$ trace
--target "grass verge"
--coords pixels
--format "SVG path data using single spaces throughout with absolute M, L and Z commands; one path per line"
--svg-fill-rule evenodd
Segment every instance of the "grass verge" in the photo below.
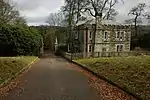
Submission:
M 14 77 L 14 76 L 24 68 L 28 66 L 30 63 L 36 59 L 36 57 L 32 57 L 26 56 L 27 57 L 21 56 L 23 57 L 0 57 L 0 84 L 1 84 L 10 78 Z
M 136 57 L 124 57 L 106 58 L 96 58 L 88 59 L 76 60 L 76 62 L 85 66 L 89 69 L 111 81 L 121 87 L 134 94 L 138 96 L 144 100 L 150 100 L 150 56 L 140 56 Z

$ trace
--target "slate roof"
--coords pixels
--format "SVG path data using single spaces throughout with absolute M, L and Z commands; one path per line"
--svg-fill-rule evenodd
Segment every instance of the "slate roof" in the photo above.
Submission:
M 110 20 L 102 20 L 102 24 L 109 25 L 128 25 L 130 24 L 125 24 L 117 22 L 118 21 Z M 78 27 L 78 25 L 89 24 L 95 24 L 95 19 L 90 19 L 92 20 L 82 21 L 78 22 L 77 25 Z

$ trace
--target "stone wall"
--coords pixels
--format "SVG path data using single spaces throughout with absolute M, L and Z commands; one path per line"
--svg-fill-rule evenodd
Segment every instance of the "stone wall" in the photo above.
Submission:
M 105 48 L 106 48 L 106 51 L 109 52 L 116 52 L 117 50 L 117 45 L 123 45 L 123 51 L 130 51 L 130 46 L 131 36 L 131 32 L 130 27 L 126 26 L 109 25 L 103 25 L 105 26 L 100 25 L 102 26 L 98 27 L 96 34 L 95 43 L 95 51 L 93 52 L 102 52 L 102 49 Z M 119 41 L 117 37 L 116 39 L 117 32 L 120 32 L 121 35 L 121 32 L 124 32 L 122 36 L 122 37 L 121 41 L 119 38 Z M 107 32 L 107 39 L 102 38 L 104 37 L 104 33 Z
M 94 45 L 95 44 L 94 52 L 103 52 L 104 49 L 106 49 L 106 52 L 117 52 L 117 45 L 123 45 L 123 51 L 121 52 L 128 52 L 130 51 L 131 35 L 131 30 L 130 26 L 124 25 L 112 25 L 98 24 L 96 32 L 96 34 L 95 38 L 93 38 L 94 36 L 94 29 L 93 25 L 83 25 L 79 26 L 79 39 L 81 42 L 81 44 L 79 45 L 81 49 L 81 52 L 83 52 L 83 56 L 89 56 L 93 53 L 89 51 L 91 44 L 93 47 Z M 118 40 L 116 37 L 116 35 L 118 31 L 123 32 L 124 32 L 124 35 L 122 37 L 123 39 L 122 40 Z M 107 36 L 108 37 L 106 41 L 104 38 L 104 32 L 107 32 L 108 33 Z M 92 34 L 92 37 L 90 37 L 90 34 Z M 94 42 L 92 41 L 95 41 L 95 43 Z M 77 32 L 77 29 L 76 30 Z

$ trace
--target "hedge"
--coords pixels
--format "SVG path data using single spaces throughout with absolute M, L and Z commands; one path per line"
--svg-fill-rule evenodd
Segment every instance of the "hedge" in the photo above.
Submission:
M 38 56 L 40 53 L 40 49 L 42 45 L 41 39 L 42 37 L 38 32 L 37 30 L 30 28 L 26 26 L 27 27 L 19 26 L 3 25 L 0 25 L 0 56 L 13 56 L 26 55 L 24 56 L 29 55 L 27 56 L 31 55 Z

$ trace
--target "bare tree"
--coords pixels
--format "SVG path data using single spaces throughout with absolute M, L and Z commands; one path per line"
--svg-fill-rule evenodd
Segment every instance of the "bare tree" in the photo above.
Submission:
M 84 20 L 87 18 L 83 16 L 82 17 L 83 13 L 88 13 L 97 20 L 95 20 L 95 24 L 97 27 L 97 21 L 98 23 L 99 19 L 112 19 L 118 14 L 114 7 L 119 1 L 123 1 L 121 0 L 65 0 L 65 6 L 63 8 L 64 10 L 62 11 L 65 11 L 68 24 L 69 27 L 71 27 L 79 21 L 80 19 Z M 95 32 L 94 32 L 96 35 L 96 29 L 95 27 Z M 71 28 L 69 28 L 70 30 L 71 32 Z M 94 50 L 94 45 L 93 48 Z M 95 38 L 95 35 L 94 36 Z
M 137 25 L 140 21 L 140 24 L 142 22 L 141 17 L 145 16 L 145 8 L 148 6 L 144 3 L 139 3 L 138 5 L 132 8 L 128 14 L 129 15 L 131 15 L 135 17 L 133 19 L 129 19 L 130 21 L 134 23 L 135 35 L 136 37 L 137 35 L 137 28 L 138 30 Z
M 65 4 L 62 8 L 63 13 L 64 11 L 65 17 L 67 19 L 65 19 L 68 24 L 69 27 L 73 25 L 74 24 L 74 20 L 75 16 L 74 18 L 75 10 L 75 2 L 76 4 L 75 0 L 65 0 Z
M 134 22 L 135 20 L 136 19 L 133 18 L 125 20 L 125 24 L 127 24 L 134 25 L 135 23 Z M 137 24 L 139 24 L 143 23 L 141 18 L 138 18 L 136 21 Z
M 83 16 L 85 12 L 85 10 L 89 4 L 88 1 L 89 0 L 76 0 L 76 8 L 77 6 L 76 11 L 76 17 L 77 15 L 76 19 L 76 23 L 78 23 L 80 21 L 86 20 L 87 19 L 86 16 Z
M 17 18 L 11 21 L 12 24 L 21 25 L 27 25 L 26 19 L 23 17 L 19 17 L 21 16 L 17 17 L 15 17 Z
M 65 0 L 65 4 L 62 8 L 63 13 L 64 11 L 65 16 L 65 20 L 67 23 L 67 27 L 68 27 L 67 32 L 67 36 L 68 38 L 67 40 L 67 44 L 69 47 L 70 50 L 73 46 L 72 35 L 72 27 L 74 26 L 75 22 L 75 15 L 76 5 L 76 1 L 74 0 Z M 72 53 L 71 55 L 71 60 L 72 58 Z
M 86 9 L 84 10 L 87 11 L 88 11 L 92 17 L 93 16 L 95 18 L 99 16 L 100 18 L 105 19 L 110 19 L 108 18 L 112 19 L 118 14 L 115 9 L 114 7 L 119 1 L 123 1 L 121 0 L 88 0 L 89 7 L 88 5 Z
M 146 12 L 144 16 L 147 20 L 149 20 L 150 23 L 150 12 Z
M 57 25 L 56 22 L 56 13 L 50 13 L 47 19 L 46 18 L 46 23 L 47 23 L 52 26 L 56 26 Z
M 147 9 L 147 11 L 144 16 L 146 16 L 144 17 L 150 21 L 150 4 Z
M 11 22 L 11 21 L 16 19 L 19 15 L 19 12 L 13 8 L 15 8 L 16 7 L 11 5 L 10 6 L 9 1 L 4 0 L 6 1 L 2 0 L 0 0 L 0 16 L 1 14 L 0 19 L 0 23 L 7 23 L 7 24 Z
M 63 13 L 64 12 L 66 20 L 65 20 L 67 23 L 68 29 L 68 33 L 67 31 L 68 35 L 68 44 L 71 50 L 72 47 L 73 49 L 73 38 L 72 40 L 73 35 L 72 30 L 75 25 L 81 20 L 85 20 L 87 18 L 83 16 L 82 15 L 83 11 L 84 13 L 84 8 L 85 8 L 87 4 L 86 5 L 87 1 L 86 3 L 87 0 L 65 0 L 65 4 L 62 8 Z M 71 57 L 72 59 L 72 56 Z
M 50 13 L 46 21 L 46 23 L 47 23 L 51 26 L 63 26 L 64 24 L 64 17 L 62 13 Z
M 87 19 L 86 18 L 86 16 L 83 16 L 84 11 L 85 13 L 85 8 L 87 7 L 88 3 L 87 1 L 89 0 L 65 0 L 65 4 L 62 8 L 62 10 L 65 14 L 67 16 L 65 16 L 67 23 L 68 21 L 68 25 L 69 27 L 71 23 L 73 26 L 76 25 L 79 21 Z
M 114 8 L 117 3 L 123 0 L 88 0 L 88 4 L 89 4 L 85 10 L 86 11 L 88 11 L 91 16 L 95 18 L 95 28 L 93 38 L 93 44 L 92 48 L 93 54 L 94 56 L 95 43 L 95 39 L 97 31 L 97 25 L 100 24 L 103 19 L 112 19 L 110 20 L 114 19 L 114 17 L 119 13 L 114 9 L 116 8 Z

